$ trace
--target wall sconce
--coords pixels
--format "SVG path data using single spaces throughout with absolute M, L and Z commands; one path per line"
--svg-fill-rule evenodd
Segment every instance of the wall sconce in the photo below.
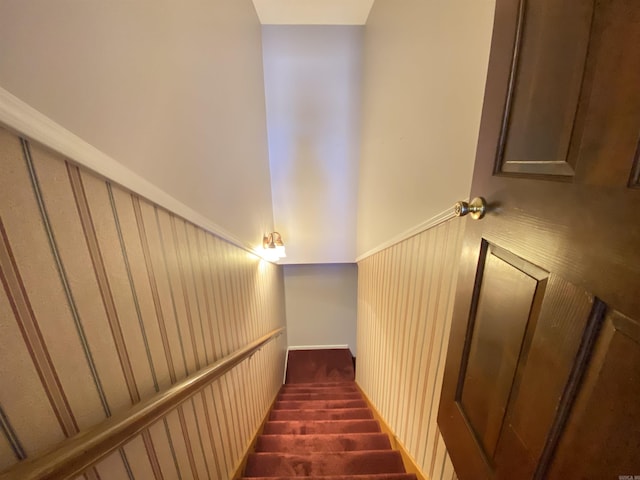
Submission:
M 281 235 L 277 232 L 272 232 L 264 235 L 263 240 L 263 251 L 276 260 L 280 258 L 286 257 L 285 247 Z

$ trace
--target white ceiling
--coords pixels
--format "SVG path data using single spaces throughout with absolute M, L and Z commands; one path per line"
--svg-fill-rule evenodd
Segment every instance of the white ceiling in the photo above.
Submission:
M 262 25 L 365 25 L 374 0 L 253 0 L 254 6 Z

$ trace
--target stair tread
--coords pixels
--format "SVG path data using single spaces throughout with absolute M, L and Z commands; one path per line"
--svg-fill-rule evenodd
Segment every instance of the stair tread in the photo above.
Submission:
M 311 434 L 318 437 L 325 437 L 329 439 L 333 437 L 345 435 L 352 435 L 350 432 L 345 434 L 341 433 L 323 433 L 321 434 Z M 382 435 L 387 437 L 387 433 L 377 432 L 357 432 L 352 434 L 359 436 L 376 435 Z M 272 436 L 276 437 L 289 436 L 294 436 L 298 437 L 300 435 L 294 434 L 267 434 L 263 433 L 258 436 Z M 331 422 L 333 423 L 337 423 L 342 421 Z
M 244 476 L 250 477 L 255 475 L 266 476 L 295 476 L 332 475 L 386 473 L 405 473 L 403 462 L 399 452 L 391 450 L 381 451 L 355 451 L 351 452 L 295 454 L 262 452 L 249 454 Z
M 301 410 L 272 410 L 270 416 L 270 420 L 327 420 L 352 419 L 373 419 L 373 415 L 370 409 L 366 408 L 338 408 L 334 409 L 323 409 Z
M 275 410 L 309 409 L 338 408 L 367 408 L 367 405 L 365 401 L 361 399 L 341 399 L 337 400 L 319 400 L 285 401 L 276 401 L 273 408 Z
M 287 387 L 291 386 L 295 387 L 300 386 L 304 387 L 305 386 L 313 387 L 336 386 L 355 386 L 356 382 L 352 380 L 345 381 L 325 382 L 296 382 L 292 383 L 288 382 L 283 384 L 283 386 Z
M 333 394 L 329 393 L 281 393 L 277 396 L 279 401 L 289 400 L 293 401 L 300 400 L 328 400 L 351 399 L 362 399 L 361 393 L 355 392 L 342 392 Z
M 289 386 L 303 386 L 301 387 L 308 386 L 316 387 L 335 386 L 352 386 L 357 384 L 353 381 L 338 381 L 336 382 L 300 382 L 290 383 L 288 382 L 282 385 L 286 387 Z
M 349 434 L 324 434 L 298 435 L 294 434 L 274 435 L 263 435 L 259 436 L 255 446 L 255 452 L 282 452 L 289 453 L 312 452 L 338 452 L 364 450 L 390 450 L 391 446 L 388 436 L 383 433 L 353 433 Z
M 370 411 L 370 409 L 366 407 L 344 407 L 342 408 L 322 408 L 300 409 L 280 409 L 279 412 L 303 412 L 301 413 L 310 412 L 324 412 L 347 411 Z
M 288 355 L 286 378 L 286 383 L 308 383 L 314 381 L 326 383 L 352 381 L 356 378 L 353 366 L 353 359 L 349 348 L 339 348 L 341 349 L 295 350 L 289 350 Z
M 286 395 L 315 394 L 334 395 L 349 394 L 356 395 L 360 395 L 360 393 L 357 389 L 346 387 L 332 387 L 330 388 L 320 388 L 316 389 L 310 388 L 291 388 L 281 389 L 280 392 L 281 395 Z
M 371 474 L 349 475 L 316 476 L 309 476 L 305 478 L 317 480 L 416 480 L 416 475 L 412 473 L 386 473 L 381 474 Z M 241 480 L 296 480 L 300 478 L 295 476 L 278 476 L 274 477 L 241 477 Z
M 349 391 L 345 390 L 334 392 L 319 390 L 316 392 L 307 391 L 303 392 L 287 391 L 278 394 L 278 398 L 284 397 L 299 396 L 302 400 L 307 399 L 311 400 L 316 399 L 323 399 L 327 400 L 332 399 L 363 399 L 362 395 L 356 391 Z M 313 398 L 318 396 L 324 396 L 321 398 Z
M 332 420 L 310 421 L 277 421 L 271 420 L 265 423 L 263 434 L 279 434 L 286 433 L 303 435 L 308 434 L 337 433 L 358 433 L 379 432 L 381 431 L 379 423 L 376 420 L 368 419 L 356 420 Z
M 321 386 L 312 384 L 296 385 L 286 385 L 286 384 L 281 387 L 282 392 L 296 391 L 300 392 L 304 392 L 308 391 L 312 393 L 320 391 L 358 391 L 357 387 L 353 384 L 341 384 Z

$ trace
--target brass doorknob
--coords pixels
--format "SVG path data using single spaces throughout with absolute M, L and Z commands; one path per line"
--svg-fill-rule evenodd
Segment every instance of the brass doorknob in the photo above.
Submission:
M 470 214 L 471 218 L 477 220 L 483 218 L 486 212 L 486 203 L 483 197 L 476 197 L 469 203 L 462 201 L 457 202 L 454 206 L 454 211 L 456 216 L 461 217 Z

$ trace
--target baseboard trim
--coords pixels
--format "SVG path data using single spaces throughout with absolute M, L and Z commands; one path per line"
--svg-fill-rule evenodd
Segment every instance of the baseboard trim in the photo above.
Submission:
M 294 350 L 308 350 L 331 349 L 349 349 L 349 346 L 345 344 L 342 345 L 317 345 L 295 346 L 288 346 L 285 356 L 285 361 L 283 377 L 283 384 L 287 383 L 286 382 L 286 377 L 288 361 L 288 355 L 289 351 Z
M 245 468 L 248 460 L 248 456 L 255 451 L 255 445 L 259 436 L 261 435 L 264 429 L 266 423 L 278 397 L 280 388 L 276 393 L 267 411 L 267 412 L 260 425 L 256 430 L 245 451 L 244 456 L 240 460 L 234 472 L 232 479 L 237 480 L 241 478 Z
M 393 450 L 399 451 L 402 457 L 405 468 L 408 473 L 414 473 L 418 480 L 429 480 L 429 477 L 423 473 L 413 458 L 385 420 L 359 384 L 356 381 L 356 386 L 361 393 L 366 403 L 373 413 L 374 417 L 379 423 L 383 432 L 389 436 Z
M 331 349 L 347 349 L 350 347 L 346 344 L 341 345 L 317 345 L 295 346 L 289 346 L 287 350 L 308 350 Z

